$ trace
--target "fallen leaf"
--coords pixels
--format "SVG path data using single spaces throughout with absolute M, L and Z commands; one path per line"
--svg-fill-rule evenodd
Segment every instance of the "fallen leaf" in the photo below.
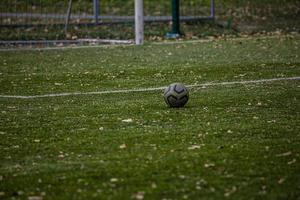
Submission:
M 63 159 L 65 156 L 63 154 L 61 154 L 57 156 L 59 157 L 57 158 Z
M 235 192 L 237 191 L 237 187 L 235 186 L 232 187 L 232 188 L 228 190 L 227 188 L 227 190 L 224 194 L 225 197 L 229 197 L 231 195 Z
M 156 182 L 155 184 L 154 181 L 151 185 L 152 188 L 155 189 L 157 188 Z
M 291 155 L 292 153 L 293 152 L 289 151 L 281 154 L 277 154 L 276 157 L 283 157 Z
M 141 191 L 137 192 L 137 193 L 132 195 L 132 197 L 133 199 L 142 200 L 144 199 L 145 192 Z
M 116 178 L 112 178 L 111 177 L 110 182 L 118 182 L 118 179 Z
M 185 179 L 187 177 L 184 175 L 179 175 L 180 180 L 181 179 Z
M 130 118 L 129 119 L 125 119 L 121 121 L 123 122 L 130 123 L 134 121 Z
M 296 161 L 295 157 L 293 160 L 288 162 L 287 164 L 290 165 L 296 162 Z
M 205 166 L 203 167 L 207 168 L 214 167 L 216 165 L 213 163 L 207 163 L 203 165 Z
M 285 180 L 285 178 L 281 178 L 278 180 L 278 184 L 282 184 Z
M 41 200 L 44 198 L 41 196 L 30 196 L 29 195 L 28 200 Z
M 188 150 L 193 150 L 202 148 L 198 145 L 194 145 L 190 147 L 188 147 Z

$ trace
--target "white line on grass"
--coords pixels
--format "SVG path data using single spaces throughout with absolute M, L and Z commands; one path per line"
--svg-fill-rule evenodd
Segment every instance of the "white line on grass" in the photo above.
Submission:
M 98 91 L 92 92 L 80 92 L 60 93 L 53 94 L 35 95 L 30 96 L 10 95 L 0 95 L 0 98 L 13 99 L 28 99 L 45 98 L 58 97 L 69 96 L 90 95 L 112 94 L 119 93 L 127 93 L 142 92 L 155 91 L 159 91 L 164 90 L 165 86 L 164 87 L 146 88 L 131 89 L 117 90 Z M 300 80 L 300 76 L 298 77 L 290 77 L 278 78 L 264 79 L 254 80 L 242 81 L 222 82 L 217 82 L 205 83 L 201 84 L 187 85 L 188 88 L 206 87 L 209 86 L 219 86 L 241 84 L 250 84 L 263 83 L 279 81 Z

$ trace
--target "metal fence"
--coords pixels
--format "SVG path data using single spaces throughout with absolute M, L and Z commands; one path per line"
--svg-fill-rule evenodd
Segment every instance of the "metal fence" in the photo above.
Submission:
M 0 0 L 0 26 L 22 26 L 45 25 L 61 25 L 65 23 L 67 17 L 68 1 L 48 0 Z M 134 0 L 78 0 L 76 1 L 72 1 L 72 6 L 70 18 L 70 24 L 78 24 L 78 25 L 110 23 L 116 23 L 129 22 L 133 21 L 134 11 Z M 214 0 L 195 0 L 189 1 L 185 0 L 180 2 L 181 6 L 181 19 L 184 20 L 207 19 L 211 19 L 214 14 Z M 169 21 L 171 18 L 171 0 L 144 0 L 145 22 L 159 21 Z
M 119 24 L 126 24 L 128 31 L 134 19 L 134 0 L 73 0 L 71 10 L 69 0 L 0 0 L 0 40 L 20 40 L 61 39 L 71 38 L 73 34 L 84 38 L 115 38 L 119 39 L 128 38 L 133 38 L 131 34 L 124 33 L 118 34 L 117 31 L 122 32 L 123 27 Z M 214 0 L 181 0 L 180 5 L 181 21 L 189 20 L 212 19 L 214 16 Z M 144 0 L 144 13 L 146 22 L 165 22 L 171 20 L 171 0 Z M 64 29 L 68 15 L 68 10 L 71 11 L 69 20 L 70 28 L 72 31 L 71 37 L 65 34 Z

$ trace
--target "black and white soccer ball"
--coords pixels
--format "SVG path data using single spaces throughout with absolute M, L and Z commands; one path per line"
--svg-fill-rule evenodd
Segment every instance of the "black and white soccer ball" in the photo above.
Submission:
M 167 87 L 164 92 L 164 99 L 168 106 L 171 107 L 182 107 L 188 102 L 189 96 L 189 92 L 188 90 L 183 84 L 179 83 L 173 83 Z

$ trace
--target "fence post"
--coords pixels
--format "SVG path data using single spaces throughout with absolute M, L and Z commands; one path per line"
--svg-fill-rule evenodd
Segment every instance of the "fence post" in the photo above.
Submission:
M 99 17 L 98 19 L 99 15 L 99 0 L 93 0 L 93 7 L 94 19 L 96 26 L 99 22 Z
M 144 22 L 143 5 L 143 0 L 135 0 L 135 44 L 138 45 L 142 45 L 144 42 Z
M 213 0 L 211 0 L 211 9 L 210 7 L 211 14 L 211 18 L 214 19 L 215 19 L 215 1 Z
M 179 10 L 180 5 L 179 4 L 179 0 L 172 0 L 172 28 L 171 32 L 167 33 L 166 37 L 169 38 L 176 38 L 180 37 L 181 33 L 180 32 L 180 8 Z
M 67 14 L 66 18 L 64 32 L 65 30 L 65 35 L 67 35 L 69 22 L 70 20 L 71 13 L 72 7 L 72 0 L 69 0 Z

